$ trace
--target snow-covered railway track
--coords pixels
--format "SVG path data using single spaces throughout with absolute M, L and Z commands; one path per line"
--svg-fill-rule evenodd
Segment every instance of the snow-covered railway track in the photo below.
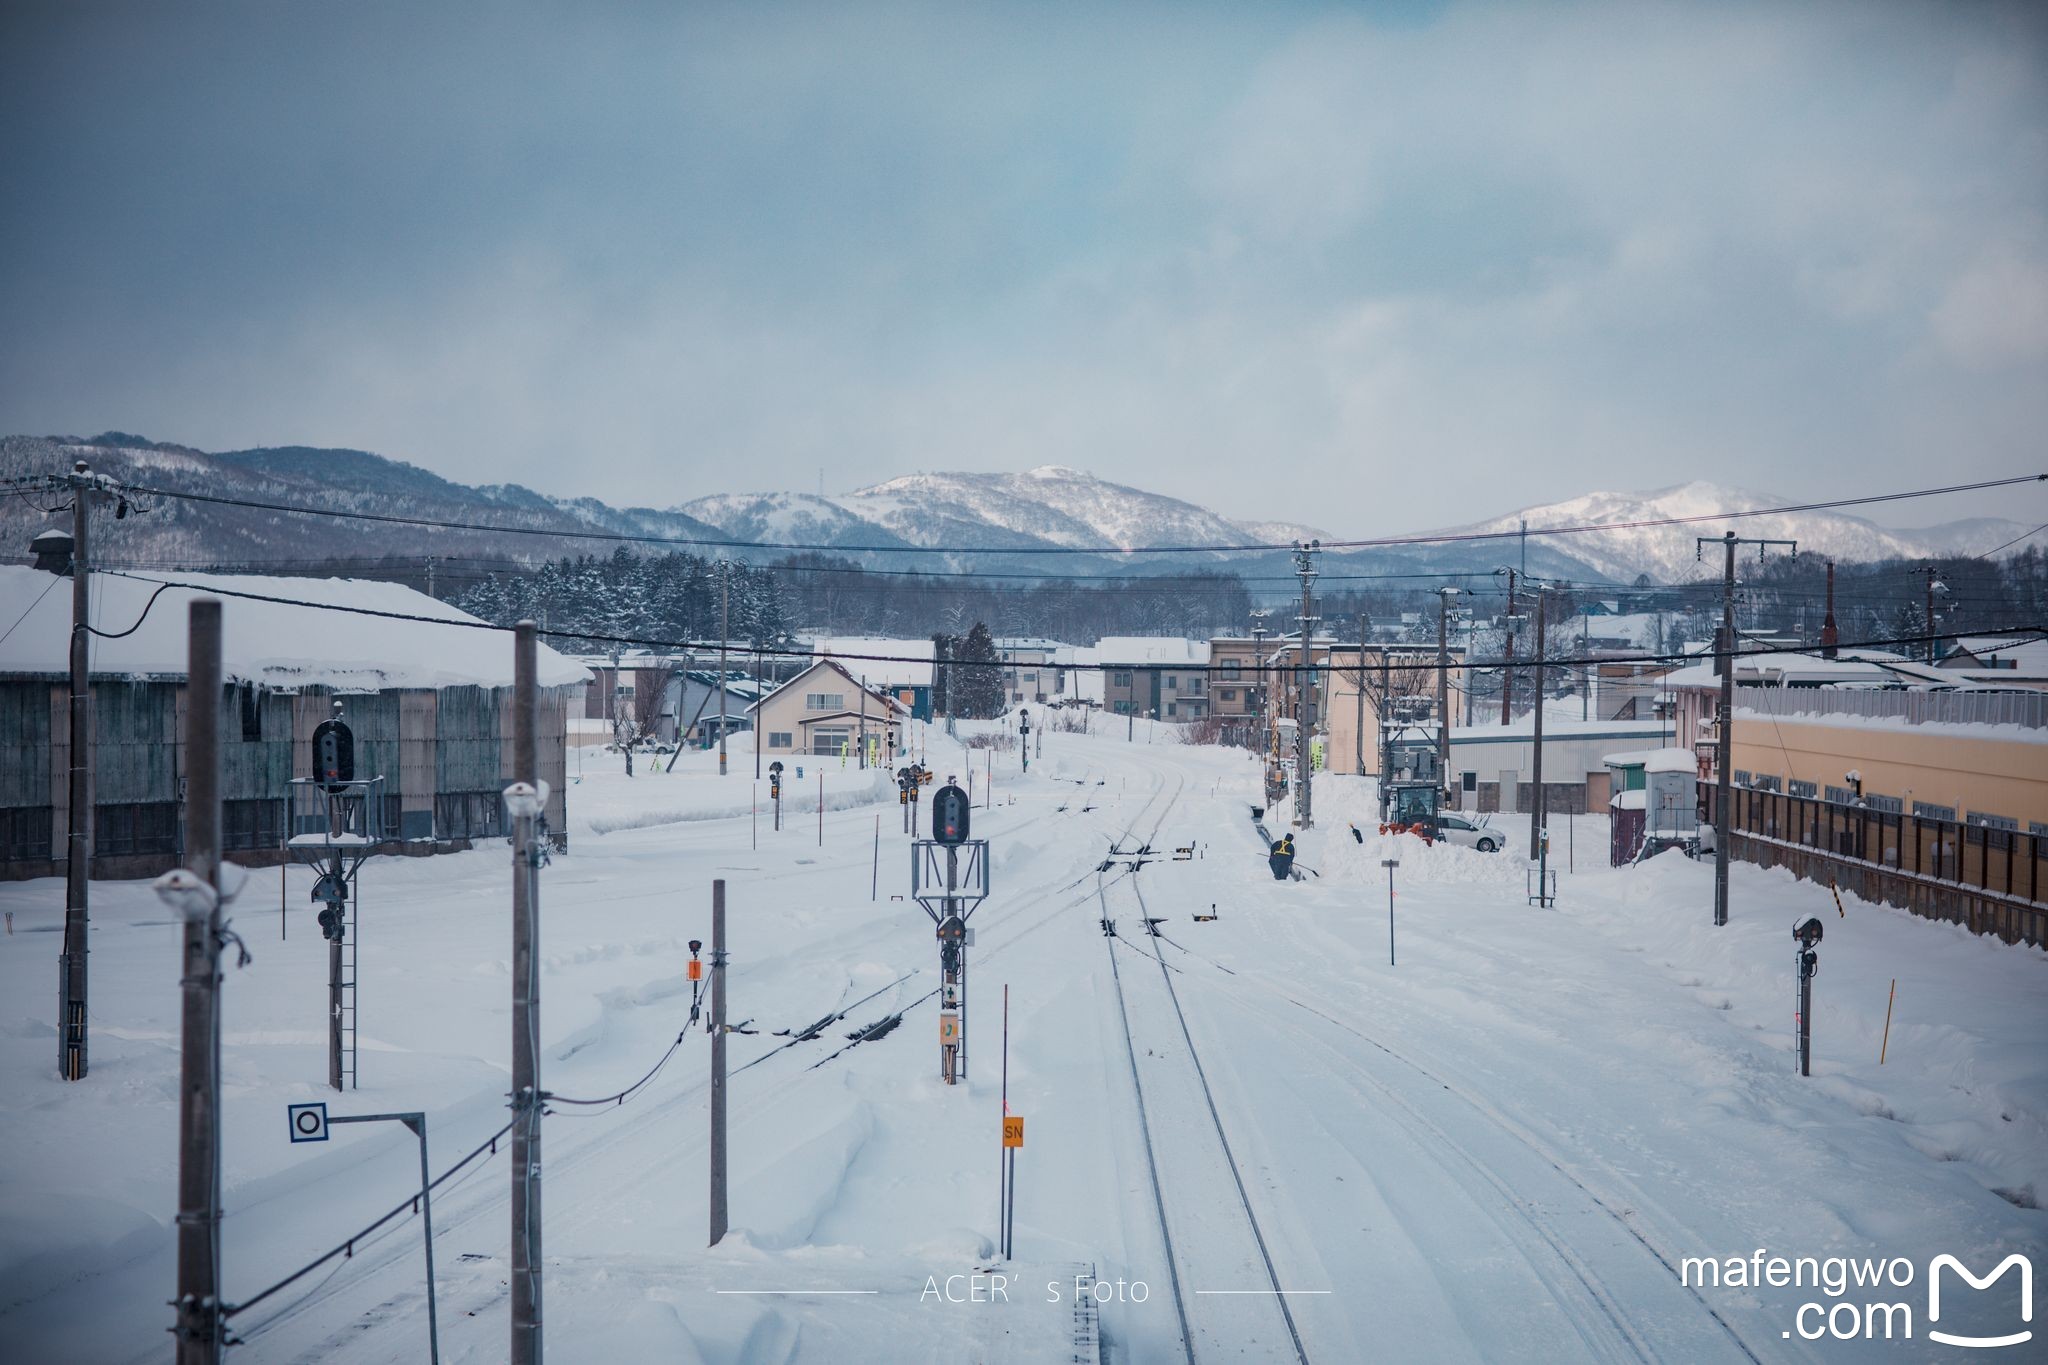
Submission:
M 1192 1365 L 1206 1359 L 1272 1359 L 1291 1355 L 1303 1365 L 1311 1360 L 1286 1298 L 1294 1287 L 1282 1283 L 1166 964 L 1155 946 L 1149 955 L 1158 983 L 1148 967 L 1123 976 L 1118 948 L 1149 956 L 1109 927 L 1114 920 L 1105 879 L 1098 891 L 1154 1211 L 1158 1220 L 1183 1356 Z M 1140 846 L 1150 846 L 1181 793 L 1176 785 Z M 1147 910 L 1136 876 L 1129 879 L 1141 926 Z M 1153 802 L 1148 800 L 1122 836 L 1129 839 Z M 1162 1167 L 1175 1172 L 1174 1196 L 1170 1201 Z M 1225 1187 L 1235 1192 L 1235 1202 L 1219 1196 Z
M 1420 1191 L 1448 1178 L 1433 1206 L 1436 1219 L 1445 1216 L 1453 1189 L 1485 1210 L 1528 1274 L 1563 1312 L 1574 1355 L 1610 1362 L 1722 1359 L 1753 1364 L 1760 1358 L 1722 1313 L 1679 1277 L 1671 1256 L 1655 1245 L 1614 1195 L 1599 1193 L 1535 1136 L 1433 1064 L 1426 1064 L 1339 1017 L 1342 1007 L 1299 987 L 1288 987 L 1256 973 L 1248 977 L 1175 943 L 1187 957 L 1219 971 L 1206 1011 L 1212 1026 L 1235 1038 L 1268 1034 L 1274 1053 L 1306 1047 L 1302 1067 L 1316 1076 L 1317 1102 L 1327 1102 L 1332 1088 L 1351 1097 L 1351 1108 L 1404 1135 L 1398 1143 L 1388 1133 L 1358 1138 L 1365 1166 L 1408 1167 L 1402 1182 Z M 1398 1152 L 1425 1153 L 1438 1174 L 1425 1181 Z M 1314 1019 L 1272 1010 L 1259 996 L 1275 998 Z M 1397 1065 L 1390 1075 L 1370 1061 L 1377 1055 Z

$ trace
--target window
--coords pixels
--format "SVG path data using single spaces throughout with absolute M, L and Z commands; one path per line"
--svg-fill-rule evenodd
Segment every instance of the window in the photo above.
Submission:
M 1477 780 L 1477 773 L 1473 771 L 1467 771 L 1461 774 L 1461 789 L 1466 792 L 1476 792 Z
M 1789 792 L 1792 796 L 1811 798 L 1817 794 L 1817 787 L 1813 782 L 1798 780 L 1792 780 L 1789 784 Z
M 1911 812 L 1917 817 L 1953 822 L 1956 814 L 1954 807 L 1915 800 Z
M 262 737 L 261 730 L 261 695 L 254 686 L 240 688 L 240 713 L 242 737 L 243 741 L 260 741 Z
M 1166 713 L 1168 717 L 1174 717 L 1177 713 L 1176 704 L 1170 701 L 1166 707 Z
M 1220 670 L 1221 677 L 1226 680 L 1235 681 L 1241 677 L 1241 667 L 1239 662 L 1235 660 L 1229 660 L 1222 663 Z
M 812 712 L 831 712 L 845 709 L 845 697 L 843 693 L 807 693 L 805 699 L 805 710 Z
M 1178 680 L 1177 676 L 1169 673 L 1165 675 L 1164 682 L 1165 689 L 1170 691 L 1177 690 L 1178 684 Z
M 791 732 L 769 732 L 769 749 L 789 749 L 793 747 L 793 737 Z
M 1128 670 L 1119 670 L 1112 673 L 1111 680 L 1113 686 L 1127 688 L 1132 685 L 1132 673 Z
M 1228 702 L 1234 702 L 1237 698 L 1237 693 L 1235 689 L 1230 689 L 1226 688 L 1219 691 L 1219 697 L 1221 701 Z

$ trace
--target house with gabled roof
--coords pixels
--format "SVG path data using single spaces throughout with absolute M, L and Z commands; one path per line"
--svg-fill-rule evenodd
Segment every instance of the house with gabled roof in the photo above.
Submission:
M 847 757 L 864 761 L 871 752 L 879 763 L 892 760 L 902 748 L 912 708 L 880 688 L 864 685 L 837 660 L 823 657 L 747 709 L 763 753 L 770 759 L 780 756 Z

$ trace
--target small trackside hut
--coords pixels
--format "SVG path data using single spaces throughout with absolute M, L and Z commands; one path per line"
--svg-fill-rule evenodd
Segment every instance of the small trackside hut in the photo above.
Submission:
M 185 623 L 189 598 L 210 592 L 223 598 L 222 851 L 247 867 L 285 860 L 287 840 L 309 816 L 292 810 L 292 782 L 312 776 L 312 734 L 343 700 L 360 770 L 385 777 L 363 829 L 380 852 L 418 854 L 455 850 L 508 832 L 500 796 L 510 774 L 510 638 L 449 605 L 398 584 L 235 575 L 101 572 L 91 576 L 90 672 L 94 697 L 92 875 L 103 878 L 151 877 L 178 864 L 183 854 L 187 669 Z M 45 571 L 0 565 L 0 599 L 33 604 L 0 646 L 0 879 L 46 877 L 62 872 L 68 827 L 66 713 L 71 604 Z M 549 829 L 563 844 L 567 697 L 588 678 L 583 667 L 544 647 L 541 652 L 540 775 L 550 783 Z

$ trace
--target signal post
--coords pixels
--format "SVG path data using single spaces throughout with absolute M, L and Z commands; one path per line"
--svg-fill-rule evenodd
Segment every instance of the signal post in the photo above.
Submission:
M 965 791 L 950 781 L 936 792 L 932 807 L 932 838 L 912 842 L 912 894 L 935 924 L 941 964 L 940 1077 L 948 1085 L 965 1078 L 967 1055 L 967 951 L 972 939 L 966 922 L 989 892 L 988 841 L 969 839 L 971 804 Z

